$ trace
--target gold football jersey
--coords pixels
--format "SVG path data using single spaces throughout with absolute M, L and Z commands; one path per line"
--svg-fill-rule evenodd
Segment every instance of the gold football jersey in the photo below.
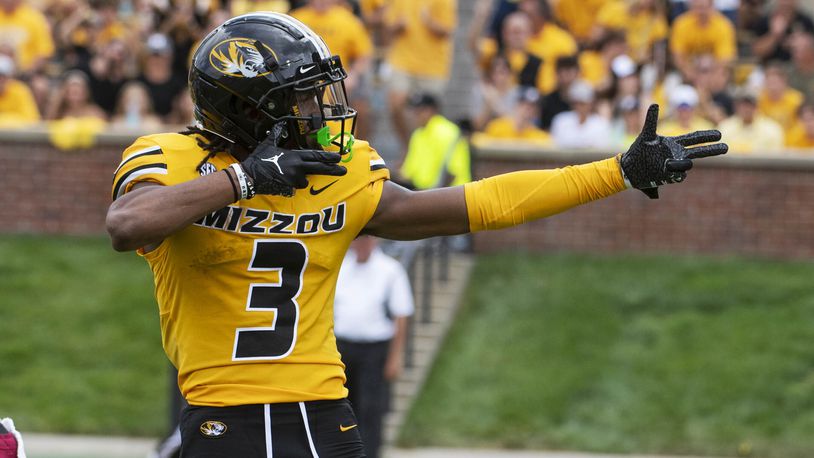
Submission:
M 212 213 L 164 240 L 153 252 L 141 252 L 153 271 L 159 312 L 163 346 L 170 360 L 178 368 L 180 390 L 190 404 L 216 406 L 289 402 L 342 398 L 346 396 L 344 369 L 333 336 L 333 302 L 339 267 L 351 242 L 372 217 L 389 173 L 382 159 L 365 141 L 355 142 L 345 176 L 309 176 L 310 188 L 297 190 L 293 198 L 259 195 L 249 200 L 240 201 Z M 207 153 L 198 146 L 194 137 L 178 134 L 159 134 L 139 138 L 125 152 L 113 180 L 113 199 L 127 193 L 136 182 L 149 181 L 171 186 L 223 169 L 235 161 L 231 155 L 221 152 L 196 171 L 196 167 Z

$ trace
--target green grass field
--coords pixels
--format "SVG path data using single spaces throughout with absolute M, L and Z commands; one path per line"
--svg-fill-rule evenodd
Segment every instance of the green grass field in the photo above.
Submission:
M 814 264 L 733 259 L 717 260 L 660 256 L 609 257 L 574 255 L 529 256 L 511 254 L 479 258 L 462 310 L 400 437 L 401 445 L 486 446 L 620 452 L 657 453 L 804 458 L 814 455 Z
M 616 257 L 573 255 L 531 256 L 507 255 L 480 258 L 461 314 L 400 438 L 403 445 L 491 446 L 629 452 L 658 452 L 734 455 L 739 446 L 750 446 L 755 457 L 814 457 L 814 267 L 811 263 L 638 256 Z M 160 346 L 158 323 L 149 268 L 137 255 L 113 253 L 106 238 L 34 237 L 0 235 L 0 416 L 12 416 L 23 431 L 159 436 L 167 427 L 168 364 Z
M 161 348 L 157 314 L 152 289 L 152 276 L 146 263 L 133 253 L 123 254 L 114 252 L 106 238 L 41 237 L 5 236 L 0 237 L 0 416 L 12 416 L 21 430 L 76 433 L 146 435 L 157 436 L 165 432 L 168 425 L 168 363 Z

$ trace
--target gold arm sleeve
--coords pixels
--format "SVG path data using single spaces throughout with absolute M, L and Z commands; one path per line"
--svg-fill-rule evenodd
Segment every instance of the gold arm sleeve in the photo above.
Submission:
M 605 160 L 557 169 L 515 172 L 496 176 L 466 184 L 464 188 L 470 231 L 493 230 L 517 225 L 533 220 L 553 215 L 582 204 L 612 195 L 626 189 L 620 166 L 617 158 L 610 158 Z

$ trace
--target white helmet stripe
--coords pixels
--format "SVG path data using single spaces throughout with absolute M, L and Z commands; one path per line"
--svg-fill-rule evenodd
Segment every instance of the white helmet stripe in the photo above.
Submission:
M 267 13 L 290 25 L 301 33 L 313 43 L 315 47 L 319 52 L 321 58 L 330 58 L 331 54 L 323 39 L 304 24 L 298 20 L 288 15 L 274 12 L 269 12 Z

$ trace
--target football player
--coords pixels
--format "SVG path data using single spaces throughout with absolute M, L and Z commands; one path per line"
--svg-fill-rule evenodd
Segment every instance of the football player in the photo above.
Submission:
M 414 192 L 391 183 L 385 163 L 369 144 L 353 137 L 354 110 L 347 105 L 343 82 L 347 76 L 338 57 L 331 55 L 323 41 L 303 24 L 284 14 L 253 13 L 230 19 L 207 36 L 194 54 L 189 81 L 197 122 L 188 132 L 144 136 L 126 149 L 113 181 L 113 202 L 107 214 L 107 228 L 116 251 L 138 250 L 154 273 L 163 347 L 178 371 L 178 384 L 190 406 L 181 414 L 182 457 L 356 457 L 364 455 L 354 414 L 346 399 L 345 376 L 332 329 L 332 307 L 338 270 L 349 245 L 360 233 L 393 239 L 415 239 L 506 227 L 551 215 L 634 186 L 655 199 L 659 185 L 683 181 L 693 159 L 726 153 L 725 143 L 689 147 L 721 139 L 715 130 L 666 139 L 656 134 L 657 106 L 650 108 L 642 133 L 626 153 L 602 161 L 554 170 L 532 170 L 497 176 L 462 186 Z

